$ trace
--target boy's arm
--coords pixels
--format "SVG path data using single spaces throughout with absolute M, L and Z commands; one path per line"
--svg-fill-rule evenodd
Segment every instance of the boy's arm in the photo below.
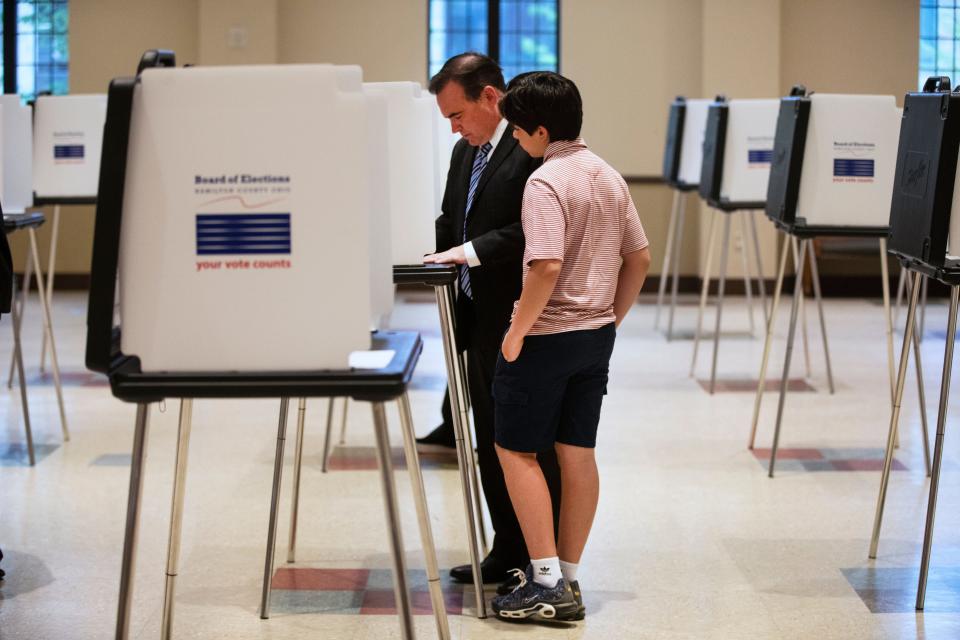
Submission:
M 505 337 L 501 348 L 504 358 L 509 362 L 516 360 L 522 348 L 524 338 L 539 317 L 554 291 L 562 266 L 562 260 L 554 259 L 531 260 L 529 271 L 521 293 L 516 313 Z
M 614 300 L 614 311 L 616 318 L 616 326 L 618 327 L 635 302 L 645 280 L 651 261 L 649 249 L 645 248 L 631 252 L 623 256 L 623 260 L 619 274 L 616 292 Z

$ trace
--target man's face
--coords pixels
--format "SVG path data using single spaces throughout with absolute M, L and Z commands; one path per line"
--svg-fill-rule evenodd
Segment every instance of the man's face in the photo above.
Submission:
M 490 141 L 501 119 L 498 107 L 499 92 L 491 86 L 485 86 L 477 101 L 468 100 L 462 85 L 451 80 L 436 96 L 437 103 L 442 115 L 450 120 L 452 133 L 458 133 L 473 146 L 479 146 Z

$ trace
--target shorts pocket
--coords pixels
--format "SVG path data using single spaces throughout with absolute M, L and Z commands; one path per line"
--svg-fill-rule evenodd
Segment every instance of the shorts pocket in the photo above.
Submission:
M 494 381 L 493 388 L 493 396 L 497 404 L 520 406 L 527 406 L 529 399 L 529 394 L 525 391 L 513 388 L 509 382 L 501 377 L 497 377 Z

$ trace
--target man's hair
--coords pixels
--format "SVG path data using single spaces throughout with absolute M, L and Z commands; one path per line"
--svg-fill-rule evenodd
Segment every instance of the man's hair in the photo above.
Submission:
M 466 52 L 448 59 L 438 73 L 431 78 L 428 87 L 430 93 L 436 95 L 441 91 L 452 81 L 462 86 L 466 96 L 470 101 L 478 101 L 485 86 L 491 86 L 501 92 L 505 91 L 505 84 L 501 68 L 491 57 L 475 52 Z
M 557 73 L 539 71 L 520 74 L 512 79 L 499 103 L 500 112 L 509 122 L 531 135 L 542 125 L 547 131 L 551 141 L 564 140 L 573 140 L 579 137 L 582 125 L 582 99 L 576 86 L 571 80 Z

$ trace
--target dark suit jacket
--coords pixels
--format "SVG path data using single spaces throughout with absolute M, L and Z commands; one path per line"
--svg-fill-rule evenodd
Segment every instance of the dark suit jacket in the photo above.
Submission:
M 471 211 L 467 219 L 466 240 L 471 242 L 482 265 L 469 269 L 473 304 L 460 295 L 457 306 L 457 332 L 461 348 L 468 348 L 468 336 L 478 335 L 485 341 L 499 342 L 508 326 L 514 303 L 519 297 L 522 286 L 522 266 L 524 239 L 521 221 L 522 196 L 527 178 L 540 164 L 541 160 L 531 158 L 511 135 L 507 128 L 489 160 L 477 186 Z M 461 138 L 453 149 L 442 205 L 442 214 L 436 219 L 436 239 L 438 252 L 463 244 L 464 216 L 471 172 L 477 149 Z

